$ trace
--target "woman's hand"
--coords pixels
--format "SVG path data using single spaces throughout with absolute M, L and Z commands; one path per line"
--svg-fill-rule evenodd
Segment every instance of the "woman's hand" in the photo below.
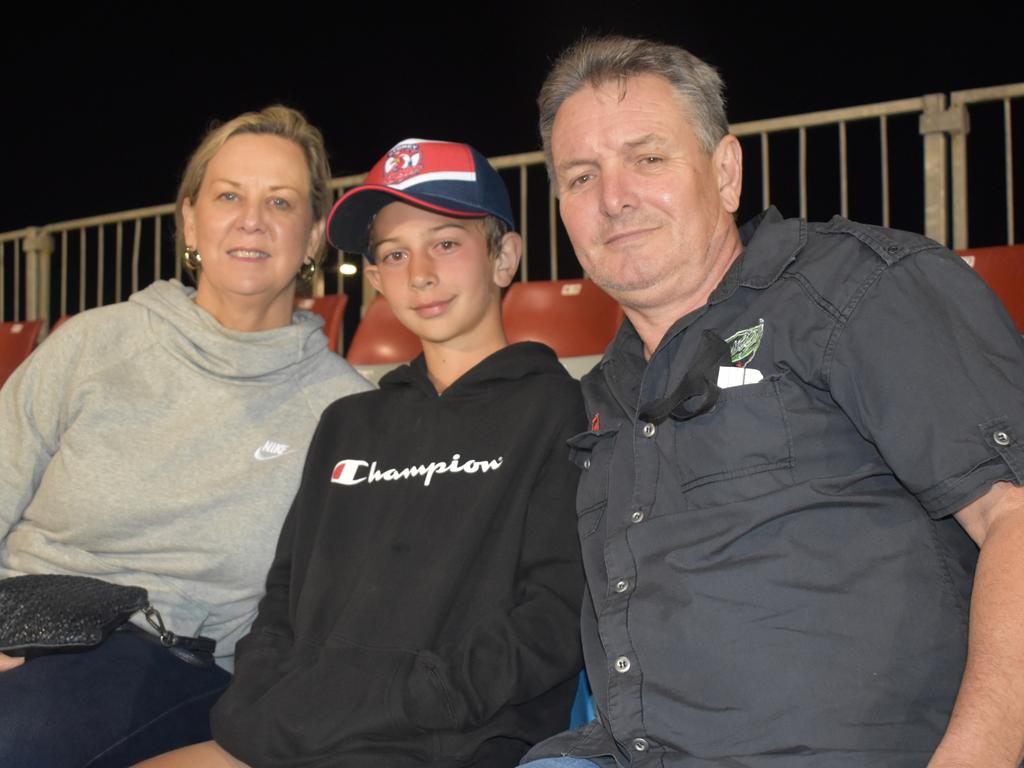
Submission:
M 25 659 L 22 657 L 12 657 L 2 653 L 0 653 L 0 672 L 4 672 L 17 667 L 24 663 Z

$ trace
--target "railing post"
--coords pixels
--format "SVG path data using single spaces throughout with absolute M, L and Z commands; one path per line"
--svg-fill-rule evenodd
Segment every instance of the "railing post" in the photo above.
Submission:
M 22 241 L 22 247 L 25 254 L 25 311 L 24 316 L 26 320 L 44 319 L 49 327 L 50 269 L 51 257 L 54 250 L 54 240 L 47 232 L 39 228 L 32 228 Z
M 969 129 L 967 111 L 959 104 L 946 109 L 946 98 L 944 94 L 931 94 L 922 97 L 924 109 L 919 121 L 919 132 L 924 138 L 925 234 L 940 243 L 950 245 L 948 227 L 948 178 L 947 135 L 953 136 L 956 143 L 958 135 L 962 141 Z M 954 231 L 961 230 L 966 239 L 966 175 L 959 182 L 954 178 L 954 204 L 962 206 L 962 222 L 956 222 Z M 957 184 L 962 182 L 962 190 L 958 189 Z

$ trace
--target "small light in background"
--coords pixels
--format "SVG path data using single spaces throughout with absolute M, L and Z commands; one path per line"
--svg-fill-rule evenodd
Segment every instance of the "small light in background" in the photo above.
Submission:
M 339 265 L 338 269 L 341 274 L 347 276 L 355 275 L 357 272 L 357 266 L 351 263 L 344 262 Z

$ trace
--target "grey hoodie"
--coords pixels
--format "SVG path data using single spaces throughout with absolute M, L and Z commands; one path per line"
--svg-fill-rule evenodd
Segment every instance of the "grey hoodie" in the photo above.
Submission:
M 217 662 L 230 670 L 234 645 L 252 622 L 283 519 L 297 489 L 308 442 L 324 407 L 339 397 L 370 388 L 341 358 L 327 350 L 320 319 L 300 311 L 288 327 L 247 334 L 225 329 L 191 300 L 193 292 L 176 281 L 161 281 L 132 296 L 128 302 L 85 312 L 69 320 L 16 371 L 0 391 L 0 576 L 34 573 L 73 573 L 145 587 L 172 632 L 186 635 L 203 634 L 218 640 Z

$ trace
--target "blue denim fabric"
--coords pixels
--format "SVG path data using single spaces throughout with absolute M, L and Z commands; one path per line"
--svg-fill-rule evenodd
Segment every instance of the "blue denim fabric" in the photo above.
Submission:
M 12 670 L 0 674 L 0 764 L 6 768 L 119 768 L 180 746 L 210 739 L 208 711 L 230 682 L 230 674 L 216 666 L 197 667 L 175 658 L 169 651 L 132 629 L 116 632 L 95 650 L 39 656 Z

